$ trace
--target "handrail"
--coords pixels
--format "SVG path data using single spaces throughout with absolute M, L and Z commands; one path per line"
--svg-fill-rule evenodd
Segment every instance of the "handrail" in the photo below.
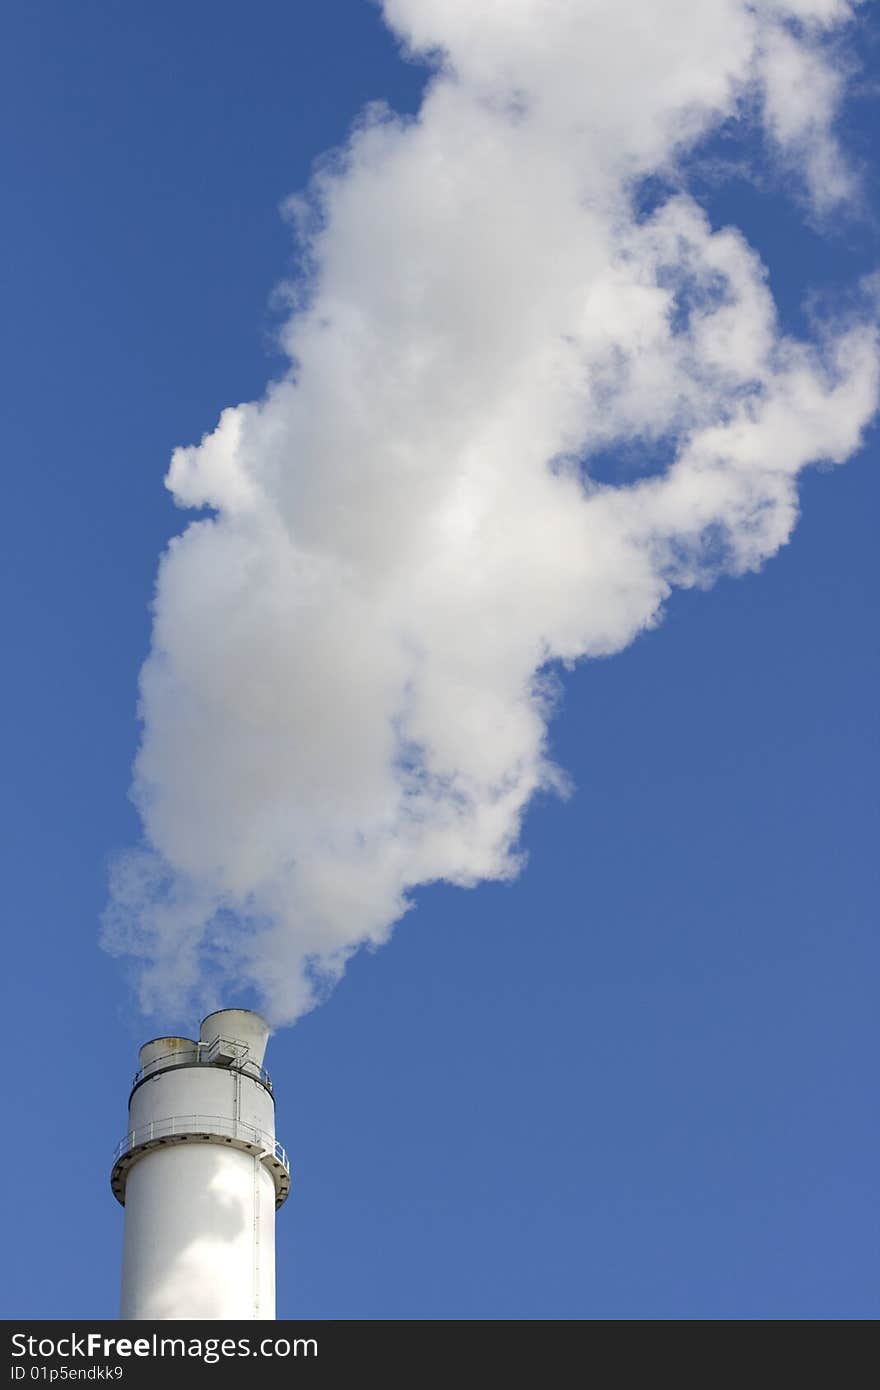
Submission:
M 273 1088 L 269 1072 L 263 1067 L 248 1059 L 247 1054 L 248 1050 L 247 1045 L 228 1039 L 217 1037 L 208 1044 L 195 1043 L 197 1062 L 180 1062 L 180 1051 L 172 1051 L 153 1058 L 146 1069 L 140 1068 L 135 1072 L 131 1087 L 137 1086 L 145 1077 L 170 1069 L 162 1066 L 166 1059 L 171 1060 L 171 1066 L 205 1065 L 210 1066 L 215 1065 L 213 1058 L 219 1050 L 221 1043 L 237 1050 L 236 1060 L 222 1069 L 239 1071 L 258 1080 L 271 1092 Z
M 282 1165 L 286 1173 L 290 1174 L 290 1164 L 285 1149 L 272 1134 L 241 1122 L 224 1116 L 191 1114 L 171 1117 L 151 1122 L 130 1131 L 118 1142 L 113 1154 L 114 1165 L 128 1153 L 143 1146 L 175 1135 L 192 1134 L 202 1135 L 206 1139 L 216 1136 L 250 1143 L 275 1157 Z

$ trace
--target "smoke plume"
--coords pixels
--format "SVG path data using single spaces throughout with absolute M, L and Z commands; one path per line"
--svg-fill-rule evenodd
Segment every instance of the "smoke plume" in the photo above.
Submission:
M 878 349 L 866 309 L 797 341 L 780 330 L 763 263 L 734 226 L 713 227 L 689 189 L 698 154 L 717 130 L 740 131 L 817 225 L 857 193 L 857 180 L 834 136 L 845 67 L 838 44 L 855 7 L 841 0 L 383 0 L 384 17 L 407 50 L 434 67 L 417 118 L 374 107 L 288 210 L 303 256 L 282 338 L 290 368 L 258 401 L 231 406 L 199 444 L 175 450 L 166 482 L 179 506 L 206 510 L 170 543 L 159 565 L 151 649 L 140 680 L 142 735 L 133 784 L 145 842 L 116 862 L 104 933 L 109 949 L 137 957 L 143 1007 L 212 1004 L 230 980 L 255 990 L 274 1022 L 292 1021 L 315 1003 L 360 944 L 385 942 L 415 886 L 441 880 L 464 886 L 516 873 L 521 817 L 537 789 L 565 785 L 547 750 L 558 667 L 621 649 L 658 621 L 671 590 L 758 568 L 788 540 L 797 516 L 797 473 L 813 461 L 840 463 L 855 451 L 878 400 Z M 645 467 L 617 483 L 599 480 L 592 461 L 624 449 Z

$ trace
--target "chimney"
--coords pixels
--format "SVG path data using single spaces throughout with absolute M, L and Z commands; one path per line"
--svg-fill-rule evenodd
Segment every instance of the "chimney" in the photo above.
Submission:
M 112 1191 L 125 1209 L 121 1319 L 273 1319 L 275 1315 L 275 1212 L 289 1195 L 290 1173 L 286 1153 L 275 1137 L 273 1086 L 262 1064 L 270 1027 L 256 1012 L 231 1008 L 208 1015 L 201 1024 L 199 1040 L 161 1036 L 140 1048 L 139 1067 L 129 1099 L 129 1129 L 115 1151 L 111 1180 Z

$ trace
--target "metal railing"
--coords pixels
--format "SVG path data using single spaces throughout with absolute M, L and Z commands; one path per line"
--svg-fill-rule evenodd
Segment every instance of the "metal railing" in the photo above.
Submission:
M 192 1114 L 176 1116 L 154 1121 L 128 1132 L 117 1145 L 113 1154 L 114 1165 L 128 1153 L 147 1144 L 156 1143 L 184 1135 L 207 1141 L 215 1137 L 226 1138 L 257 1149 L 263 1154 L 272 1156 L 280 1162 L 286 1173 L 290 1173 L 289 1159 L 283 1146 L 269 1133 L 224 1116 Z
M 199 1065 L 218 1065 L 214 1059 L 223 1048 L 227 1048 L 234 1056 L 236 1060 L 222 1064 L 227 1070 L 237 1070 L 258 1080 L 271 1092 L 273 1088 L 270 1076 L 267 1069 L 248 1059 L 248 1050 L 247 1045 L 219 1037 L 212 1040 L 210 1044 L 195 1043 L 197 1062 L 180 1062 L 180 1052 L 175 1051 L 153 1058 L 146 1068 L 139 1068 L 134 1074 L 132 1086 L 137 1086 L 145 1077 L 176 1066 Z M 168 1068 L 162 1065 L 167 1062 Z

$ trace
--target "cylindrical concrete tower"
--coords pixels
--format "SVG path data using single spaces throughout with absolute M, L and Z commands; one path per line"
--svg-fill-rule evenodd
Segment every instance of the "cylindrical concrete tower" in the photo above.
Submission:
M 202 1022 L 199 1041 L 175 1037 L 158 1038 L 143 1045 L 129 1104 L 129 1130 L 115 1152 L 110 1186 L 125 1210 L 121 1319 L 273 1319 L 275 1315 L 274 1215 L 291 1190 L 286 1152 L 275 1139 L 273 1087 L 262 1065 L 269 1029 L 262 1017 L 249 1011 L 233 1009 L 211 1014 Z

